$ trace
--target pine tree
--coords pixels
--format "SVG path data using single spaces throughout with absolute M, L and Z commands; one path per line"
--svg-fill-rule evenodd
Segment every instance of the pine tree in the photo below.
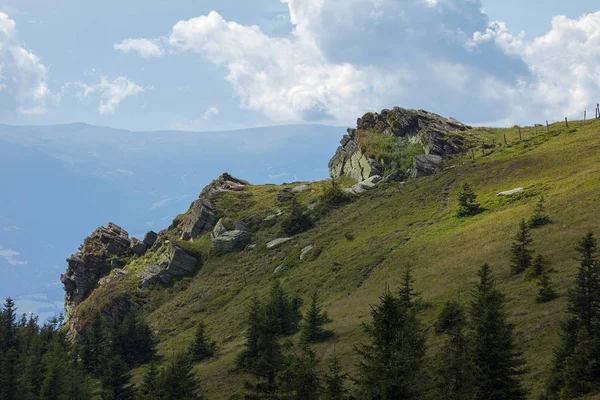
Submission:
M 551 279 L 547 273 L 543 273 L 540 277 L 537 284 L 538 288 L 539 288 L 537 297 L 536 298 L 536 302 L 543 303 L 551 301 L 557 297 L 556 293 L 552 287 Z
M 300 347 L 299 351 L 290 356 L 286 370 L 281 374 L 280 383 L 279 395 L 283 395 L 286 399 L 299 400 L 318 400 L 321 387 L 321 378 L 318 370 L 319 362 L 316 353 L 305 344 Z
M 540 278 L 545 272 L 546 268 L 546 261 L 544 257 L 539 253 L 534 259 L 532 264 L 530 266 L 525 272 L 525 278 L 528 279 Z
M 471 304 L 471 312 L 473 339 L 473 360 L 475 367 L 476 389 L 476 400 L 487 400 L 524 399 L 527 392 L 523 389 L 520 379 L 525 372 L 523 358 L 521 352 L 517 350 L 513 334 L 513 326 L 507 322 L 505 299 L 503 295 L 496 289 L 490 266 L 485 263 L 480 269 L 478 274 L 480 281 L 473 293 L 474 298 Z
M 113 351 L 121 356 L 122 360 L 130 366 L 139 365 L 149 361 L 153 358 L 155 354 L 154 343 L 151 330 L 145 321 L 135 309 L 130 310 L 122 321 L 116 320 L 112 327 L 111 332 Z
M 537 202 L 535 207 L 534 214 L 529 218 L 528 223 L 529 228 L 535 228 L 540 227 L 549 223 L 551 218 L 545 213 L 545 205 L 544 207 L 545 199 L 543 193 Z
M 160 376 L 162 400 L 200 400 L 204 397 L 198 393 L 198 382 L 193 373 L 193 365 L 188 354 L 179 354 L 170 360 Z
M 579 241 L 576 248 L 579 254 L 579 264 L 574 287 L 570 290 L 568 298 L 568 307 L 569 315 L 562 325 L 561 342 L 556 349 L 548 385 L 548 396 L 553 399 L 570 395 L 579 390 L 584 390 L 599 382 L 596 377 L 600 376 L 600 335 L 597 328 L 600 323 L 600 264 L 598 260 L 597 240 L 591 231 Z M 588 374 L 582 373 L 578 378 L 577 371 L 584 371 L 588 368 L 592 368 L 592 372 Z M 579 380 L 578 384 L 572 380 Z
M 264 309 L 260 301 L 257 296 L 254 296 L 248 311 L 245 349 L 238 357 L 236 361 L 237 367 L 239 369 L 244 369 L 249 370 L 251 367 L 254 361 L 258 356 L 260 350 L 259 347 L 259 337 L 264 317 L 263 315 Z
M 103 387 L 102 399 L 107 400 L 126 400 L 133 399 L 133 390 L 128 386 L 130 378 L 127 364 L 117 355 L 113 355 L 107 363 L 107 367 L 102 378 L 102 389 Z
M 435 375 L 435 383 L 434 398 L 442 400 L 471 400 L 475 398 L 475 382 L 474 377 L 475 367 L 471 352 L 471 343 L 466 334 L 466 316 L 462 306 L 457 301 L 448 301 L 438 319 L 437 326 L 441 328 L 440 332 L 446 334 L 447 338 L 437 357 L 434 369 Z
M 531 264 L 533 252 L 529 247 L 533 241 L 527 225 L 524 219 L 520 221 L 519 230 L 513 239 L 514 241 L 511 250 L 511 273 L 514 275 L 519 274 L 526 270 Z
M 466 317 L 463 308 L 458 301 L 450 300 L 445 303 L 443 308 L 438 317 L 435 326 L 435 332 L 438 334 L 448 333 L 452 332 L 455 328 L 459 327 L 463 328 L 466 322 Z
M 10 400 L 14 399 L 17 391 L 17 385 L 18 375 L 17 371 L 18 365 L 18 348 L 16 328 L 16 309 L 14 301 L 10 298 L 7 298 L 2 309 L 2 320 L 0 321 L 2 328 L 1 332 L 2 336 L 0 339 L 0 400 Z
M 269 319 L 268 323 L 272 324 L 276 329 L 277 334 L 285 336 L 295 333 L 298 329 L 299 324 L 302 318 L 301 311 L 300 313 L 301 300 L 297 298 L 290 299 L 278 281 L 275 281 L 272 286 L 269 295 L 268 301 L 266 305 L 266 314 Z
M 302 343 L 317 343 L 326 340 L 332 336 L 333 332 L 322 327 L 327 321 L 328 319 L 326 314 L 322 312 L 317 293 L 314 292 L 311 299 L 311 303 L 303 322 L 300 339 Z
M 47 352 L 43 357 L 44 368 L 45 372 L 44 378 L 41 389 L 41 398 L 45 400 L 56 400 L 63 399 L 63 394 L 66 388 L 66 377 L 68 364 L 65 359 L 65 348 L 64 343 L 59 335 L 56 334 Z
M 328 371 L 323 378 L 323 387 L 322 394 L 323 400 L 344 400 L 348 399 L 349 390 L 346 385 L 348 375 L 343 372 L 339 358 L 334 353 L 328 361 Z
M 82 354 L 82 363 L 88 372 L 97 375 L 101 375 L 102 369 L 106 362 L 107 356 L 109 352 L 109 344 L 106 329 L 106 324 L 100 312 L 95 312 L 93 316 L 86 335 L 84 336 L 81 350 Z
M 459 207 L 457 213 L 458 217 L 470 216 L 479 213 L 481 209 L 480 205 L 476 203 L 477 196 L 474 192 L 472 188 L 468 183 L 464 183 L 462 187 L 458 197 L 459 203 Z
M 372 343 L 355 348 L 362 360 L 358 366 L 358 375 L 357 382 L 360 398 L 371 399 L 420 399 L 423 391 L 423 359 L 425 352 L 425 339 L 414 308 L 407 305 L 406 301 L 401 301 L 386 290 L 380 298 L 380 304 L 373 307 L 371 313 L 373 321 L 369 324 L 363 324 L 363 328 Z
M 216 343 L 208 338 L 205 332 L 206 328 L 204 322 L 201 321 L 197 324 L 195 338 L 193 343 L 190 349 L 190 354 L 193 361 L 199 362 L 211 357 L 215 354 L 216 348 Z
M 153 400 L 162 398 L 162 388 L 160 380 L 160 372 L 158 366 L 156 362 L 152 361 L 148 366 L 148 368 L 144 376 L 143 381 L 138 391 L 137 398 L 139 400 Z
M 414 290 L 414 280 L 412 276 L 412 266 L 409 264 L 407 264 L 403 275 L 403 279 L 402 284 L 399 290 L 399 300 L 404 303 L 407 307 L 411 307 L 416 304 L 420 294 Z
M 305 212 L 300 204 L 295 197 L 293 197 L 291 203 L 289 215 L 284 217 L 281 222 L 281 228 L 284 233 L 288 235 L 294 235 L 305 231 L 309 229 L 313 226 L 313 222 L 309 215 Z

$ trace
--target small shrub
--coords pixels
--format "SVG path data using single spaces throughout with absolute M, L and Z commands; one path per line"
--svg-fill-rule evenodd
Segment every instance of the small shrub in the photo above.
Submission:
M 331 186 L 326 186 L 323 191 L 320 197 L 321 202 L 327 206 L 332 207 L 338 206 L 347 203 L 351 200 L 350 196 L 342 190 L 334 179 L 331 180 Z
M 538 288 L 538 294 L 536 298 L 536 303 L 543 303 L 551 301 L 559 296 L 557 294 L 554 290 L 550 278 L 547 273 L 541 274 L 541 276 L 537 284 Z
M 545 212 L 544 202 L 545 200 L 543 193 L 539 199 L 536 205 L 534 213 L 528 220 L 528 224 L 530 228 L 537 228 L 547 224 L 551 221 L 549 216 Z
M 290 213 L 282 219 L 281 224 L 281 228 L 284 233 L 290 235 L 294 235 L 305 231 L 309 229 L 313 226 L 313 222 L 307 212 L 306 208 L 301 206 L 297 200 L 293 197 L 291 204 Z
M 344 235 L 346 239 L 346 240 L 351 241 L 355 239 L 354 235 L 350 232 L 346 232 Z

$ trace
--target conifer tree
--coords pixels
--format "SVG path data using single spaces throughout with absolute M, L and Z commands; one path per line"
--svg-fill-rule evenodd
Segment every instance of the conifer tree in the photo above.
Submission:
M 540 278 L 545 273 L 546 265 L 546 261 L 544 257 L 539 253 L 533 260 L 532 264 L 529 266 L 525 272 L 525 278 L 528 279 Z
M 538 288 L 538 294 L 536 298 L 536 302 L 541 303 L 549 302 L 557 297 L 557 295 L 552 286 L 551 279 L 547 273 L 543 273 L 540 277 L 537 284 Z
M 136 397 L 139 400 L 149 400 L 160 399 L 162 387 L 160 381 L 160 372 L 157 363 L 153 360 L 148 366 L 146 373 L 144 375 L 142 384 L 141 384 Z
M 435 383 L 434 398 L 442 400 L 470 400 L 475 399 L 475 382 L 474 378 L 475 366 L 472 358 L 471 347 L 471 342 L 466 334 L 467 321 L 463 307 L 456 301 L 448 301 L 438 319 L 437 327 L 442 328 L 438 330 L 447 336 L 444 344 L 437 356 L 434 369 L 435 375 Z
M 333 332 L 322 327 L 328 320 L 327 315 L 322 311 L 317 294 L 315 291 L 312 296 L 309 310 L 307 312 L 302 325 L 301 336 L 300 338 L 302 343 L 317 343 L 326 340 L 332 336 Z
M 206 334 L 206 328 L 204 322 L 200 321 L 197 325 L 196 330 L 194 341 L 190 349 L 190 354 L 193 361 L 199 362 L 211 357 L 215 354 L 216 348 L 216 343 L 208 338 Z
M 533 252 L 529 247 L 533 241 L 529 229 L 523 218 L 520 223 L 518 232 L 513 239 L 514 241 L 511 250 L 511 273 L 514 275 L 519 274 L 526 270 L 531 264 Z
M 322 396 L 323 400 L 344 400 L 348 399 L 349 391 L 346 384 L 348 377 L 348 375 L 343 372 L 338 355 L 333 354 L 328 361 L 328 369 L 323 378 L 323 383 Z
M 282 231 L 286 234 L 290 235 L 294 235 L 305 231 L 309 229 L 313 226 L 313 222 L 309 215 L 304 211 L 304 207 L 302 207 L 295 197 L 292 197 L 289 215 L 286 216 L 282 219 L 281 224 Z
M 102 377 L 102 389 L 103 387 L 102 399 L 107 400 L 126 400 L 133 399 L 133 390 L 128 386 L 130 377 L 127 364 L 123 361 L 119 355 L 113 355 L 107 363 L 107 367 Z
M 416 304 L 420 294 L 414 290 L 414 279 L 412 276 L 412 266 L 409 264 L 407 264 L 404 272 L 401 286 L 399 290 L 399 301 L 403 302 L 407 307 L 411 307 Z
M 248 311 L 245 349 L 238 357 L 236 361 L 237 367 L 239 369 L 244 369 L 249 370 L 251 367 L 254 361 L 258 356 L 260 350 L 259 347 L 259 337 L 263 324 L 263 313 L 264 309 L 258 297 L 254 296 Z
M 41 389 L 41 398 L 45 400 L 58 400 L 63 398 L 63 394 L 66 388 L 67 363 L 64 356 L 65 354 L 65 348 L 64 343 L 58 335 L 56 335 L 51 344 L 49 349 L 43 358 L 45 374 Z
M 574 287 L 570 290 L 568 298 L 568 306 L 569 316 L 562 326 L 561 341 L 559 345 L 555 350 L 553 365 L 548 384 L 548 397 L 553 399 L 572 395 L 580 390 L 582 395 L 589 388 L 599 382 L 600 370 L 600 334 L 597 327 L 600 323 L 600 264 L 598 260 L 597 240 L 591 231 L 579 241 L 576 247 L 580 264 L 577 273 Z M 584 373 L 588 368 L 593 368 L 590 374 Z
M 161 400 L 200 400 L 204 397 L 199 393 L 198 382 L 193 373 L 193 365 L 188 354 L 178 354 L 171 359 L 161 374 L 160 380 L 162 388 L 161 393 L 162 395 Z
M 459 207 L 457 213 L 458 217 L 470 216 L 479 213 L 481 209 L 480 205 L 476 201 L 477 196 L 470 185 L 469 183 L 464 183 L 462 187 L 458 197 L 459 203 Z
M 84 336 L 81 350 L 82 354 L 82 362 L 87 371 L 92 374 L 101 375 L 103 366 L 106 362 L 107 356 L 109 352 L 109 344 L 106 329 L 106 324 L 100 312 L 95 312 L 93 316 L 86 335 Z
M 123 361 L 130 366 L 139 365 L 149 361 L 153 358 L 155 354 L 154 343 L 151 330 L 143 318 L 135 309 L 131 309 L 121 322 L 118 318 L 113 325 L 111 332 L 113 352 L 120 355 Z
M 303 344 L 298 351 L 290 356 L 286 370 L 281 374 L 280 383 L 279 395 L 283 395 L 286 399 L 299 400 L 318 400 L 320 397 L 321 381 L 320 374 L 318 370 L 319 362 L 316 353 L 305 344 Z
M 529 228 L 535 228 L 540 227 L 549 223 L 551 218 L 545 213 L 545 205 L 544 207 L 545 199 L 543 193 L 537 202 L 535 207 L 534 214 L 529 218 L 528 223 Z
M 10 400 L 14 399 L 17 391 L 17 384 L 18 376 L 17 371 L 18 365 L 18 352 L 16 326 L 16 309 L 14 301 L 10 298 L 7 298 L 3 306 L 2 313 L 2 320 L 0 321 L 2 328 L 1 332 L 2 336 L 0 339 L 0 400 Z
M 358 373 L 357 382 L 360 398 L 369 399 L 420 399 L 423 392 L 423 359 L 425 351 L 425 340 L 420 324 L 417 319 L 415 309 L 392 295 L 387 289 L 380 298 L 380 303 L 372 308 L 371 314 L 373 321 L 368 324 L 363 324 L 363 328 L 370 340 L 370 344 L 364 344 L 356 348 L 361 360 L 358 366 Z
M 276 280 L 271 287 L 265 312 L 269 319 L 268 322 L 274 326 L 278 335 L 286 336 L 295 333 L 298 329 L 299 324 L 302 318 L 300 310 L 301 300 L 297 298 L 290 299 L 278 281 Z
M 471 304 L 471 314 L 473 338 L 473 360 L 475 367 L 475 373 L 476 385 L 475 392 L 477 400 L 486 400 L 523 399 L 527 396 L 520 380 L 525 371 L 524 366 L 524 360 L 521 353 L 516 347 L 513 332 L 513 326 L 507 322 L 505 297 L 496 289 L 490 266 L 485 263 L 478 272 L 480 281 L 473 293 L 474 298 Z

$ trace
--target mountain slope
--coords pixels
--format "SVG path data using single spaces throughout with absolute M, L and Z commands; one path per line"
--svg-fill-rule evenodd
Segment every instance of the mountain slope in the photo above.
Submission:
M 478 267 L 486 262 L 492 265 L 501 290 L 507 295 L 509 319 L 515 326 L 520 348 L 524 351 L 530 371 L 525 378 L 532 399 L 541 393 L 558 336 L 558 328 L 565 311 L 565 295 L 576 268 L 574 245 L 582 235 L 599 227 L 597 184 L 599 178 L 600 120 L 571 122 L 571 128 L 557 123 L 537 135 L 532 127 L 523 129 L 521 141 L 517 129 L 474 129 L 464 140 L 474 149 L 495 142 L 496 148 L 467 154 L 449 159 L 439 177 L 426 177 L 404 184 L 394 183 L 380 184 L 378 190 L 360 194 L 353 203 L 341 206 L 320 217 L 318 226 L 273 249 L 267 249 L 265 243 L 281 236 L 279 224 L 253 232 L 253 241 L 257 246 L 239 252 L 220 254 L 210 251 L 206 235 L 192 244 L 180 244 L 203 255 L 206 263 L 194 277 L 182 279 L 170 287 L 143 292 L 136 300 L 145 305 L 149 322 L 158 333 L 160 354 L 165 355 L 184 349 L 192 342 L 195 323 L 204 319 L 219 348 L 219 358 L 198 365 L 196 369 L 208 398 L 225 399 L 241 390 L 245 376 L 230 372 L 244 342 L 244 320 L 248 304 L 254 294 L 264 295 L 273 279 L 279 279 L 284 287 L 307 301 L 314 290 L 318 291 L 332 321 L 327 327 L 337 333 L 334 340 L 315 346 L 321 356 L 328 356 L 334 348 L 351 374 L 357 361 L 353 346 L 364 339 L 360 323 L 369 319 L 370 304 L 374 304 L 386 286 L 397 287 L 407 262 L 412 264 L 416 287 L 429 307 L 420 314 L 426 326 L 431 327 L 442 303 L 452 297 L 468 303 Z M 546 195 L 546 206 L 553 223 L 533 231 L 534 249 L 548 259 L 554 271 L 551 276 L 561 297 L 549 303 L 536 304 L 536 283 L 509 274 L 509 249 L 520 220 L 529 217 L 541 193 Z M 213 205 L 217 215 L 240 219 L 253 215 L 264 217 L 282 208 L 276 197 L 279 190 L 294 186 L 253 185 L 241 192 L 223 192 L 214 197 Z M 485 211 L 477 216 L 460 219 L 456 217 L 458 187 L 467 181 L 473 186 Z M 303 205 L 314 202 L 328 182 L 311 183 L 311 189 L 296 196 Z M 81 311 L 95 308 L 110 286 L 104 285 L 78 307 Z M 524 193 L 511 197 L 497 197 L 496 193 L 523 186 Z M 113 285 L 123 283 L 122 290 L 134 292 L 137 284 L 115 278 Z M 316 246 L 305 260 L 299 260 L 299 250 L 310 244 Z M 428 339 L 432 353 L 440 342 L 430 329 Z M 133 271 L 141 266 L 133 262 L 128 268 Z

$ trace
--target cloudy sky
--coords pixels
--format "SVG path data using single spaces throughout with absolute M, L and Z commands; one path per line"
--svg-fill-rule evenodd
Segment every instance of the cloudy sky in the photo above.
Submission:
M 320 123 L 350 126 L 363 112 L 398 105 L 409 108 L 424 108 L 471 123 L 505 125 L 580 116 L 585 109 L 591 114 L 600 97 L 600 6 L 593 0 L 528 2 L 517 0 L 143 0 L 87 2 L 72 0 L 4 0 L 0 5 L 0 122 L 15 124 L 52 124 L 78 121 L 136 130 L 180 129 L 213 130 L 293 123 Z M 1 250 L 1 255 L 18 261 L 18 255 Z

